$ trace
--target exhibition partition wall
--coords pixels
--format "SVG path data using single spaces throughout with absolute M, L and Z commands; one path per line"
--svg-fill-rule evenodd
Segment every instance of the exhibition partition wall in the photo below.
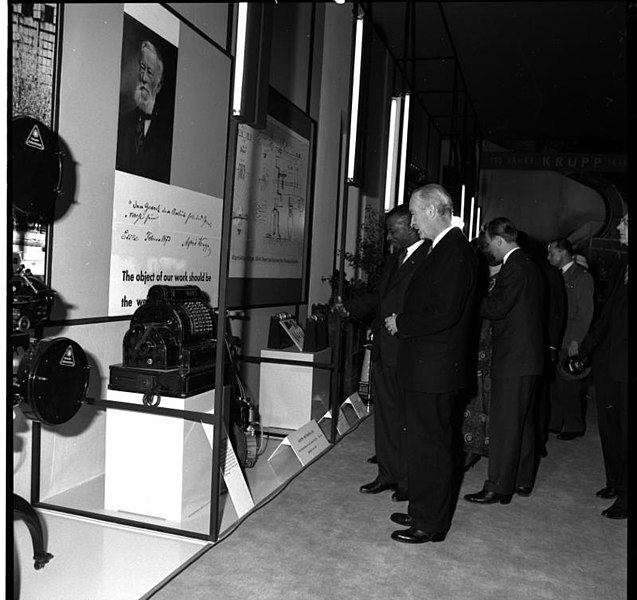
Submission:
M 268 473 L 273 483 L 252 494 L 228 440 L 231 396 L 224 351 L 216 354 L 214 390 L 207 381 L 199 392 L 161 396 L 134 391 L 113 383 L 120 375 L 132 318 L 149 300 L 152 287 L 196 285 L 222 316 L 229 305 L 245 311 L 243 352 L 264 362 L 298 367 L 305 357 L 270 358 L 258 356 L 267 345 L 267 324 L 272 311 L 286 301 L 300 319 L 311 304 L 329 296 L 321 277 L 333 268 L 332 242 L 338 198 L 332 194 L 341 169 L 332 146 L 341 144 L 340 132 L 329 123 L 339 122 L 348 102 L 350 67 L 342 59 L 351 49 L 351 7 L 304 5 L 279 9 L 273 25 L 286 35 L 273 35 L 270 101 L 270 122 L 266 130 L 253 130 L 230 119 L 236 6 L 224 4 L 120 4 L 66 5 L 59 8 L 59 60 L 54 123 L 63 149 L 64 177 L 48 246 L 46 280 L 57 296 L 49 322 L 34 334 L 47 339 L 66 335 L 85 350 L 91 372 L 85 401 L 75 417 L 62 425 L 30 421 L 17 411 L 15 434 L 15 490 L 29 498 L 35 507 L 213 541 L 221 529 L 240 517 L 286 480 L 281 470 Z M 232 250 L 243 217 L 252 218 L 251 228 L 262 227 L 262 203 L 240 209 L 235 192 L 241 168 L 257 168 L 251 175 L 269 183 L 286 206 L 271 205 L 262 247 Z M 128 122 L 139 108 L 139 82 L 146 83 L 162 70 L 151 111 L 157 152 L 149 164 L 135 164 L 126 146 L 135 140 Z M 266 277 L 281 260 L 288 281 L 300 280 L 297 293 L 252 302 L 243 295 L 260 272 L 241 273 L 233 256 L 261 256 Z M 329 397 L 329 378 L 337 359 L 312 356 L 310 390 L 314 389 L 317 370 L 329 376 L 323 401 L 338 407 L 341 401 Z M 240 160 L 248 136 L 255 134 L 253 155 L 274 148 L 273 158 L 249 163 Z M 293 62 L 283 46 L 301 47 L 305 65 Z M 199 297 L 190 299 L 206 329 L 209 317 Z M 224 340 L 226 319 L 218 319 L 217 340 Z M 303 75 L 305 82 L 290 84 L 288 74 Z M 327 252 L 309 253 L 309 241 Z M 248 375 L 255 399 L 262 394 Z M 276 283 L 258 290 L 281 289 Z M 306 30 L 313 34 L 308 48 Z
M 337 322 L 334 348 L 270 347 L 272 315 L 284 313 L 303 325 L 315 305 L 326 305 L 333 291 L 326 281 L 356 247 L 368 207 L 374 209 L 381 230 L 390 98 L 410 85 L 370 25 L 363 43 L 357 178 L 347 181 L 354 46 L 359 7 L 308 3 L 283 4 L 272 7 L 265 122 L 245 123 L 232 118 L 231 105 L 236 54 L 237 5 L 229 4 L 71 4 L 59 6 L 52 126 L 59 136 L 64 175 L 47 244 L 45 281 L 57 295 L 49 321 L 33 334 L 44 339 L 66 336 L 84 349 L 91 370 L 85 402 L 72 420 L 59 424 L 32 422 L 16 411 L 14 488 L 38 507 L 212 542 L 323 450 L 363 416 L 365 408 L 354 393 L 357 366 L 353 354 L 362 352 L 361 330 L 354 324 Z M 212 367 L 204 378 L 177 378 L 181 393 L 159 395 L 145 388 L 148 364 L 127 370 L 133 336 L 134 360 L 151 359 L 146 338 L 156 320 L 148 315 L 158 298 L 193 328 L 180 342 L 181 354 Z M 231 374 L 239 362 L 242 399 L 248 398 L 274 440 L 256 466 L 245 468 L 245 450 L 232 426 L 236 384 Z M 436 137 L 429 134 L 410 143 L 427 162 L 436 161 Z M 131 152 L 143 130 L 152 159 L 134 161 Z M 296 458 L 291 468 L 282 461 L 293 442 L 315 453 Z M 242 344 L 231 366 L 224 345 L 238 336 Z M 274 383 L 296 381 L 300 387 L 288 398 Z M 153 118 L 138 122 L 142 104 Z M 193 298 L 185 287 L 195 285 L 201 294 Z M 216 354 L 209 343 L 216 337 Z

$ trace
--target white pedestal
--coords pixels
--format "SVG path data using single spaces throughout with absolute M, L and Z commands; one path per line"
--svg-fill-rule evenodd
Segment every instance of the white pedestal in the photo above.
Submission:
M 105 477 L 105 509 L 156 517 L 179 523 L 210 502 L 212 465 L 211 448 L 202 423 L 177 417 L 111 408 L 106 410 Z M 186 398 L 161 397 L 160 407 L 212 414 L 214 410 L 214 389 Z M 112 390 L 107 390 L 106 400 L 143 405 L 143 394 Z M 204 425 L 211 430 L 213 425 Z
M 265 427 L 286 430 L 296 430 L 311 420 L 321 418 L 329 408 L 330 382 L 331 370 L 295 365 L 262 362 L 260 369 L 259 413 L 261 425 Z M 261 351 L 261 358 L 327 363 L 331 361 L 331 347 L 317 352 L 301 352 L 295 349 L 283 350 L 265 349 Z

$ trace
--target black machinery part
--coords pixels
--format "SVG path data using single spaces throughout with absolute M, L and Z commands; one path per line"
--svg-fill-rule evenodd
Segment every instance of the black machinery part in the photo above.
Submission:
M 86 355 L 80 345 L 67 337 L 33 340 L 18 366 L 13 381 L 14 405 L 19 404 L 24 415 L 32 420 L 41 422 L 47 425 L 57 425 L 67 422 L 78 412 L 82 403 L 85 399 L 88 386 L 90 369 Z

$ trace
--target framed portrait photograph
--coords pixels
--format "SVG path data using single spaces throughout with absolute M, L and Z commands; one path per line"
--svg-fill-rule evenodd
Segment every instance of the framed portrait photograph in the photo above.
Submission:
M 130 14 L 124 12 L 120 94 L 116 162 L 116 170 L 166 183 L 170 183 L 177 62 L 177 46 Z M 168 19 L 175 20 L 169 14 Z

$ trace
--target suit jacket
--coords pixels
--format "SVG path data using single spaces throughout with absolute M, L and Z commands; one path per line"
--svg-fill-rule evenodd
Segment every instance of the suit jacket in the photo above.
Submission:
M 613 381 L 628 382 L 628 285 L 624 281 L 625 270 L 623 268 L 617 275 L 611 288 L 611 293 L 603 306 L 599 317 L 580 346 L 580 355 L 585 356 L 593 355 L 595 369 L 597 363 L 603 363 Z
M 461 230 L 454 227 L 439 242 L 418 266 L 406 290 L 403 308 L 396 318 L 399 339 L 398 358 L 398 375 L 404 388 L 427 393 L 443 393 L 457 391 L 467 385 L 467 359 L 471 321 L 475 313 L 473 306 L 477 282 L 478 264 L 474 250 Z
M 358 318 L 363 318 L 371 314 L 375 315 L 371 328 L 374 337 L 372 346 L 371 355 L 371 360 L 382 360 L 387 366 L 397 368 L 398 338 L 390 334 L 385 327 L 384 322 L 385 317 L 394 313 L 399 314 L 403 309 L 403 302 L 406 289 L 419 264 L 426 258 L 430 245 L 429 241 L 425 240 L 409 257 L 402 265 L 398 265 L 400 253 L 396 252 L 389 256 L 385 263 L 379 284 L 377 292 L 344 302 L 346 307 L 352 315 Z
M 556 350 L 561 349 L 566 320 L 567 304 L 566 291 L 563 278 L 558 268 L 551 265 L 546 259 L 542 259 L 538 263 L 544 277 L 546 290 L 544 308 L 545 344 L 552 347 Z
M 544 336 L 543 318 L 544 296 L 544 281 L 539 268 L 525 251 L 519 249 L 510 254 L 497 276 L 495 285 L 490 295 L 482 299 L 480 306 L 480 315 L 492 322 L 492 353 L 491 378 L 517 377 L 543 374 L 544 370 L 543 340 Z
M 566 328 L 564 333 L 562 346 L 566 348 L 571 340 L 581 344 L 591 324 L 594 312 L 594 282 L 592 276 L 587 271 L 577 264 L 573 264 L 563 275 L 566 290 L 568 307 L 567 314 Z
M 158 109 L 150 123 L 141 151 L 136 154 L 135 145 L 137 123 L 141 112 L 136 108 L 122 116 L 119 120 L 116 162 L 116 169 L 122 171 L 156 180 L 168 184 L 170 180 L 172 141 L 172 124 L 169 124 Z

